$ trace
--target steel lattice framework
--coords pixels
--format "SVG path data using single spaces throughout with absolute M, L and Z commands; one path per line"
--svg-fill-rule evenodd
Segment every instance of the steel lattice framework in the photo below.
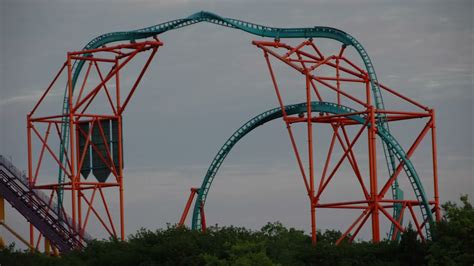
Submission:
M 95 216 L 103 227 L 112 237 L 124 239 L 123 176 L 122 115 L 159 47 L 164 44 L 156 37 L 161 33 L 201 22 L 208 22 L 240 30 L 273 40 L 255 40 L 252 44 L 263 52 L 279 107 L 265 112 L 251 119 L 236 131 L 224 144 L 210 165 L 200 188 L 193 188 L 179 223 L 184 224 L 187 214 L 196 195 L 192 221 L 192 228 L 206 230 L 204 207 L 209 190 L 221 164 L 237 142 L 257 127 L 275 119 L 282 118 L 287 130 L 309 200 L 312 241 L 316 244 L 316 208 L 326 208 L 360 210 L 359 214 L 338 241 L 353 240 L 369 218 L 371 219 L 372 238 L 374 242 L 380 241 L 380 212 L 392 225 L 389 237 L 396 240 L 405 229 L 403 219 L 405 211 L 409 211 L 421 239 L 429 237 L 429 224 L 440 219 L 436 150 L 435 115 L 433 110 L 383 85 L 378 81 L 373 64 L 364 48 L 354 37 L 340 30 L 328 27 L 292 28 L 274 28 L 223 17 L 207 12 L 198 12 L 188 17 L 137 30 L 104 34 L 92 40 L 80 51 L 68 53 L 66 61 L 27 118 L 28 132 L 28 175 L 30 186 L 37 190 L 48 190 L 51 198 L 57 197 L 57 205 L 49 208 L 71 213 L 72 229 L 78 231 L 78 239 L 82 241 L 91 215 Z M 321 196 L 345 160 L 349 163 L 360 185 L 362 193 L 360 200 L 341 202 L 321 202 Z M 281 62 L 301 74 L 306 94 L 299 104 L 287 104 L 273 66 Z M 411 159 L 418 146 L 431 131 L 431 150 L 433 165 L 433 199 L 428 196 Z M 390 132 L 389 124 L 393 122 L 427 117 L 428 121 L 408 150 L 404 150 Z M 333 131 L 328 152 L 323 165 L 321 177 L 317 178 L 315 172 L 313 132 L 317 124 L 328 124 Z M 37 110 L 55 87 L 61 87 L 57 80 L 65 74 L 67 83 L 64 95 L 63 108 L 60 114 L 37 115 Z M 137 55 L 146 55 L 147 59 L 131 87 L 126 89 L 121 82 L 121 72 Z M 366 132 L 369 174 L 362 173 L 354 148 Z M 59 170 L 56 180 L 39 180 L 39 172 L 44 167 L 43 156 L 48 153 Z M 401 101 L 409 104 L 420 111 L 386 110 L 382 93 L 391 95 Z M 306 166 L 292 127 L 298 123 L 306 129 Z M 330 39 L 340 43 L 341 47 L 336 54 L 324 55 L 315 40 Z M 377 163 L 377 139 L 381 139 L 381 144 L 387 164 L 388 176 L 380 176 Z M 397 178 L 403 171 L 406 175 L 415 195 L 413 199 L 405 199 Z M 111 212 L 105 190 L 116 190 L 119 199 L 118 215 Z M 354 48 L 364 66 L 359 66 L 344 53 L 350 47 Z M 343 150 L 343 154 L 331 170 L 331 160 L 337 142 Z M 34 226 L 30 225 L 30 242 L 32 246 L 41 239 L 41 234 L 35 239 Z M 291 38 L 304 40 L 295 45 L 282 41 Z M 357 133 L 351 138 L 347 127 L 359 127 Z M 97 181 L 85 180 L 91 171 L 96 175 Z M 69 207 L 65 206 L 66 191 L 71 193 Z M 353 89 L 345 89 L 348 84 L 359 87 L 356 94 Z M 108 108 L 94 109 L 94 105 L 108 106 Z M 85 167 L 86 161 L 92 161 L 91 167 Z M 106 181 L 111 172 L 113 181 Z M 99 79 L 91 78 L 93 72 Z

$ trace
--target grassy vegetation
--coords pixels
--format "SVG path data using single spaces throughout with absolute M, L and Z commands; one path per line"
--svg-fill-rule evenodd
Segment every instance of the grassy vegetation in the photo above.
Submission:
M 474 265 L 474 211 L 466 196 L 461 197 L 462 207 L 450 202 L 443 205 L 445 215 L 441 222 L 433 226 L 432 231 L 433 239 L 425 243 L 418 242 L 415 231 L 408 230 L 399 243 L 387 241 L 377 244 L 368 242 L 344 243 L 336 247 L 333 243 L 342 233 L 330 230 L 318 234 L 318 245 L 313 247 L 309 236 L 302 231 L 285 227 L 280 223 L 270 223 L 257 231 L 236 227 L 212 227 L 204 234 L 183 228 L 171 227 L 154 231 L 143 229 L 130 236 L 127 242 L 115 241 L 94 241 L 84 250 L 70 253 L 58 258 L 16 250 L 13 246 L 0 252 L 0 265 L 7 265 L 333 265 Z

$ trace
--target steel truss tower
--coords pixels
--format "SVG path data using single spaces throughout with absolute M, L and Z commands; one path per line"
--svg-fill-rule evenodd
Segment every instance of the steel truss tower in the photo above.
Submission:
M 293 46 L 278 40 L 272 42 L 264 41 L 256 41 L 252 43 L 262 50 L 265 58 L 277 98 L 293 149 L 309 199 L 312 241 L 316 244 L 316 209 L 357 209 L 361 212 L 338 240 L 337 244 L 346 239 L 352 242 L 370 217 L 373 243 L 381 240 L 380 227 L 380 215 L 385 216 L 392 225 L 391 239 L 395 240 L 400 233 L 405 231 L 402 221 L 406 210 L 410 214 L 420 238 L 424 241 L 430 235 L 429 226 L 434 211 L 436 220 L 440 220 L 439 200 L 437 182 L 437 170 L 435 120 L 434 111 L 404 96 L 381 84 L 344 55 L 347 45 L 342 45 L 338 53 L 331 55 L 324 55 L 311 38 Z M 286 107 L 271 59 L 282 62 L 303 75 L 305 91 L 306 114 L 288 115 L 285 111 Z M 361 199 L 352 201 L 322 202 L 321 197 L 332 181 L 344 161 L 348 161 L 360 185 Z M 434 198 L 429 199 L 410 159 L 421 142 L 430 131 L 432 151 Z M 428 117 L 428 121 L 406 153 L 398 142 L 390 135 L 389 126 L 392 122 Z M 315 175 L 314 140 L 315 124 L 327 124 L 334 130 L 319 179 Z M 412 112 L 401 110 L 385 110 L 378 91 L 371 90 L 371 83 L 377 87 L 405 102 L 417 107 L 420 111 Z M 365 131 L 367 140 L 369 179 L 365 179 L 353 148 L 363 137 Z M 300 152 L 292 128 L 296 123 L 304 123 L 307 134 L 307 167 L 302 161 Z M 381 138 L 385 155 L 386 154 L 389 176 L 380 176 L 377 163 L 377 136 Z M 344 113 L 321 112 L 313 115 L 311 108 L 313 101 L 335 103 L 337 107 L 348 110 Z M 398 187 L 398 176 L 404 170 L 413 188 L 415 197 L 411 199 L 404 199 L 402 190 Z M 336 143 L 338 143 L 344 152 L 331 169 L 330 165 Z M 361 127 L 352 139 L 346 128 L 356 125 Z M 416 217 L 414 206 L 420 206 L 422 217 Z M 326 69 L 333 69 L 332 74 L 320 74 L 330 72 Z M 361 95 L 360 90 L 365 94 L 362 98 L 356 96 Z M 389 190 L 393 191 L 391 197 L 387 195 Z M 359 93 L 354 89 L 359 85 Z M 393 209 L 393 214 L 389 214 L 389 209 Z M 359 121 L 353 117 L 361 117 Z
M 84 241 L 90 218 L 95 217 L 102 228 L 112 237 L 125 240 L 124 222 L 122 120 L 122 115 L 154 56 L 162 43 L 156 40 L 97 48 L 67 53 L 67 59 L 27 118 L 28 136 L 28 169 L 29 185 L 35 190 L 46 191 L 50 199 L 48 209 L 59 208 L 64 223 L 68 223 L 76 233 L 79 240 Z M 37 114 L 48 97 L 54 97 L 54 89 L 64 84 L 57 81 L 62 77 L 67 81 L 66 96 L 67 110 L 63 113 L 45 116 Z M 130 89 L 121 83 L 121 73 L 131 61 L 142 53 L 147 57 L 146 62 Z M 43 169 L 47 170 L 49 166 L 43 162 L 46 154 L 65 176 L 64 181 L 58 181 L 46 174 L 41 175 Z M 35 234 L 34 226 L 30 223 L 30 245 L 37 247 L 42 237 L 41 233 Z M 73 76 L 76 65 L 82 62 L 87 67 L 83 76 Z M 110 206 L 112 200 L 105 193 L 115 193 L 118 197 L 118 207 Z M 118 209 L 118 213 L 112 213 L 111 208 Z M 77 81 L 79 85 L 74 92 L 74 85 Z M 87 179 L 91 171 L 94 177 Z M 58 205 L 54 204 L 53 198 L 57 199 Z M 66 191 L 64 203 L 62 195 Z M 65 204 L 67 199 L 70 205 Z

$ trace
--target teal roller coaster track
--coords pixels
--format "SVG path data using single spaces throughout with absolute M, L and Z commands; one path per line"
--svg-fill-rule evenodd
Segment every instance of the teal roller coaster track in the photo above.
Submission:
M 124 41 L 134 42 L 138 40 L 157 36 L 165 32 L 177 29 L 201 22 L 206 22 L 243 31 L 258 36 L 276 39 L 297 38 L 321 38 L 330 39 L 340 42 L 344 46 L 351 46 L 355 48 L 364 63 L 370 82 L 375 108 L 380 111 L 385 109 L 381 91 L 374 67 L 367 53 L 363 47 L 354 37 L 343 31 L 334 28 L 317 26 L 305 28 L 277 28 L 265 26 L 230 18 L 225 18 L 209 12 L 202 11 L 185 18 L 170 21 L 153 26 L 131 31 L 114 32 L 101 35 L 90 41 L 83 49 L 88 50 L 98 48 L 110 43 Z M 419 177 L 406 153 L 391 134 L 385 113 L 378 113 L 376 120 L 377 133 L 383 142 L 383 148 L 390 177 L 396 172 L 396 162 L 403 163 L 403 167 L 413 187 L 414 192 L 420 203 L 421 211 L 425 221 L 433 221 L 432 213 L 430 209 L 428 200 Z M 244 136 L 258 126 L 282 116 L 282 108 L 276 108 L 263 113 L 252 119 L 237 130 L 218 152 L 207 172 L 198 195 L 193 215 L 193 228 L 199 229 L 199 210 L 198 205 L 205 201 L 210 187 L 217 172 L 224 159 L 234 145 Z M 324 112 L 336 114 L 359 111 L 335 104 L 324 102 L 313 102 L 311 112 Z M 59 154 L 61 163 L 65 160 L 64 155 L 68 149 L 69 129 L 68 131 L 69 118 L 64 115 L 63 120 L 61 150 Z M 72 69 L 72 89 L 73 91 L 85 62 L 84 60 L 77 60 Z M 286 105 L 287 112 L 292 114 L 306 112 L 306 104 Z M 392 186 L 392 195 L 394 200 L 403 200 L 403 194 L 396 180 Z M 67 114 L 69 110 L 67 89 L 65 91 L 62 114 Z M 399 220 L 401 206 L 394 203 L 393 214 L 395 220 Z M 64 184 L 65 174 L 60 167 L 58 177 L 58 185 Z M 359 115 L 354 115 L 349 118 L 359 123 L 365 123 L 365 118 Z M 63 191 L 59 188 L 58 197 L 58 206 L 62 206 Z M 426 234 L 429 235 L 428 226 L 425 226 Z M 394 234 L 393 224 L 390 235 Z

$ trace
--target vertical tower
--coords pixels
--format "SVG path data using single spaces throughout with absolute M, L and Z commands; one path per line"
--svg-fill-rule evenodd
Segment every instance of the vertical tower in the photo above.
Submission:
M 46 191 L 49 196 L 49 210 L 59 213 L 59 223 L 67 223 L 80 241 L 85 241 L 88 237 L 86 232 L 91 220 L 95 220 L 94 229 L 101 228 L 110 236 L 117 239 L 125 240 L 124 217 L 123 178 L 123 139 L 122 124 L 124 111 L 158 49 L 163 44 L 156 40 L 102 47 L 95 49 L 68 53 L 66 61 L 27 118 L 28 136 L 28 175 L 30 186 L 35 190 Z M 47 98 L 54 98 L 53 89 L 67 83 L 65 107 L 61 114 L 48 114 Z M 141 55 L 145 58 L 143 66 L 131 86 L 122 85 L 120 75 L 125 71 L 128 63 Z M 36 235 L 34 225 L 30 224 L 30 244 L 37 247 L 43 235 Z M 54 165 L 59 169 L 59 178 L 54 178 Z M 83 67 L 87 70 L 80 76 L 76 70 Z
M 434 111 L 379 83 L 370 60 L 360 44 L 354 44 L 365 66 L 360 67 L 346 55 L 346 45 L 342 45 L 337 53 L 325 55 L 312 38 L 295 45 L 276 41 L 256 41 L 252 43 L 262 50 L 265 58 L 278 103 L 283 111 L 283 118 L 309 198 L 312 242 L 316 243 L 317 209 L 329 209 L 358 210 L 359 214 L 336 243 L 346 240 L 352 242 L 370 217 L 371 223 L 372 242 L 379 242 L 381 238 L 381 217 L 385 218 L 391 225 L 389 237 L 396 240 L 405 229 L 403 222 L 404 213 L 407 209 L 422 241 L 429 237 L 429 224 L 440 217 L 437 183 L 436 148 L 434 118 Z M 293 88 L 280 88 L 273 62 L 281 62 L 304 76 L 304 101 L 307 105 L 307 113 L 291 116 L 286 114 L 284 93 L 292 92 L 299 93 Z M 431 150 L 433 162 L 433 174 L 434 190 L 430 199 L 411 161 L 414 152 L 431 129 L 432 135 Z M 331 193 L 331 198 L 344 196 L 333 192 L 327 192 L 329 185 L 335 186 L 334 177 L 341 169 L 342 162 L 348 162 L 358 184 L 361 198 L 356 200 L 323 202 L 322 195 Z M 417 137 L 408 150 L 404 150 L 400 144 L 390 133 L 389 124 L 396 121 L 409 120 L 427 117 L 428 121 L 420 133 L 413 132 Z M 316 169 L 315 147 L 314 139 L 317 134 L 314 124 L 328 124 L 333 131 L 326 158 L 322 158 L 319 169 Z M 401 103 L 408 104 L 417 111 L 395 110 L 385 110 L 381 91 L 391 96 Z M 361 135 L 367 130 L 366 150 L 368 155 L 367 165 L 361 165 L 354 147 L 362 141 Z M 303 124 L 306 130 L 306 155 L 300 151 L 293 128 L 297 124 Z M 336 110 L 347 110 L 346 113 L 328 112 L 312 113 L 310 104 L 313 100 L 330 105 Z M 406 199 L 399 185 L 399 174 L 403 171 L 408 180 L 403 180 L 413 188 L 412 198 Z M 387 164 L 387 175 L 383 176 L 377 161 L 377 150 L 383 150 Z M 332 162 L 335 146 L 340 146 L 342 155 L 338 161 Z M 349 130 L 358 128 L 352 138 Z M 414 206 L 419 206 L 420 212 L 415 213 Z M 391 198 L 386 194 L 390 188 L 392 192 Z M 320 172 L 320 178 L 316 177 L 316 170 Z M 392 209 L 392 215 L 387 211 Z M 369 169 L 364 173 L 363 168 Z

